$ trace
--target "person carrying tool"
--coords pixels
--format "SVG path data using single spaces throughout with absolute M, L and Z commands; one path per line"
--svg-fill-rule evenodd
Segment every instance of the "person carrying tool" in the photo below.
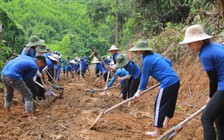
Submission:
M 33 99 L 32 94 L 29 89 L 26 85 L 24 81 L 26 79 L 33 79 L 33 78 L 37 72 L 38 68 L 45 65 L 46 61 L 44 56 L 37 56 L 34 58 L 29 57 L 29 56 L 22 55 L 20 56 L 15 58 L 7 63 L 1 72 L 1 79 L 6 89 L 4 108 L 5 106 L 7 112 L 11 114 L 11 103 L 13 98 L 14 90 L 18 90 L 25 100 L 25 110 L 28 114 L 28 120 L 31 121 L 35 118 L 33 112 Z
M 108 84 L 109 85 L 105 85 L 107 86 L 102 90 L 107 90 L 108 88 L 112 86 L 115 81 L 117 76 L 122 77 L 126 76 L 127 74 L 128 76 L 128 71 L 127 71 L 123 68 L 118 68 L 115 73 L 111 80 Z M 126 100 L 127 95 L 126 80 L 121 80 L 123 81 L 120 81 L 121 86 L 121 90 L 120 95 L 124 101 L 125 100 Z
M 223 111 L 224 105 L 224 47 L 220 44 L 210 42 L 209 39 L 213 38 L 213 36 L 211 36 L 205 33 L 202 26 L 200 25 L 192 25 L 186 29 L 184 40 L 179 44 L 182 44 L 187 45 L 193 52 L 198 53 L 199 53 L 199 58 L 201 62 L 202 66 L 206 72 L 209 78 L 210 93 L 209 96 L 208 103 L 203 112 L 201 118 L 204 134 L 204 139 L 207 140 L 223 140 L 224 138 L 224 109 Z M 214 124 L 214 122 L 216 127 L 215 129 Z
M 48 72 L 47 76 L 48 74 L 48 81 L 52 81 L 54 79 L 50 78 L 54 76 L 54 65 L 60 65 L 59 58 L 60 58 L 59 55 L 55 54 L 49 56 L 44 58 L 46 58 L 47 74 Z
M 119 47 L 118 49 L 115 45 L 112 45 L 110 49 L 107 51 L 111 53 L 113 62 L 115 64 L 117 63 L 117 59 L 116 61 L 118 55 L 120 54 L 116 53 L 119 51 Z
M 99 77 L 103 74 L 104 71 L 102 67 L 103 67 L 102 64 L 98 59 L 99 58 L 94 57 L 93 60 L 92 64 L 93 62 L 95 65 L 95 74 L 98 78 Z
M 78 72 L 79 75 L 81 71 L 81 74 L 84 79 L 84 75 L 86 71 L 86 64 L 85 60 L 81 57 L 80 58 L 80 68 Z
M 150 75 L 151 76 L 155 79 L 161 84 L 160 87 L 155 103 L 154 108 L 154 124 L 155 130 L 151 132 L 146 132 L 146 135 L 153 136 L 151 137 L 156 137 L 160 135 L 160 130 L 162 127 L 167 128 L 168 124 L 170 120 L 173 116 L 175 109 L 177 97 L 180 84 L 179 82 L 179 78 L 175 71 L 173 70 L 171 61 L 158 54 L 152 51 L 154 50 L 148 46 L 148 42 L 143 40 L 141 40 L 137 42 L 133 48 L 129 49 L 129 51 L 134 52 L 135 52 L 138 58 L 143 58 L 142 63 L 142 73 L 140 83 L 137 91 L 134 96 L 136 98 L 140 96 L 141 92 L 145 90 L 147 86 Z
M 119 51 L 119 47 L 118 49 L 115 45 L 112 45 L 110 49 L 107 51 L 111 53 L 112 57 L 112 65 L 111 66 L 107 64 L 105 67 L 108 71 L 109 70 L 116 71 L 116 67 L 112 66 L 117 63 L 117 58 L 119 54 L 117 52 Z
M 115 66 L 117 68 L 123 68 L 128 71 L 128 75 L 124 76 L 125 77 L 120 77 L 118 78 L 118 82 L 122 81 L 123 80 L 127 80 L 126 84 L 128 93 L 128 98 L 134 97 L 133 96 L 136 91 L 137 91 L 140 80 L 141 72 L 139 66 L 137 64 L 130 60 L 127 54 L 121 54 L 117 56 L 117 60 L 116 60 L 117 62 Z M 131 102 L 129 102 L 128 105 L 129 107 L 131 104 Z

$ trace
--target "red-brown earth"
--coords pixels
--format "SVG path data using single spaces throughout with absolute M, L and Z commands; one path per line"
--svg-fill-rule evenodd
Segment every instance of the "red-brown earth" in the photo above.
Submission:
M 4 94 L 0 93 L 0 139 L 3 140 L 25 140 L 42 139 L 46 140 L 50 139 L 65 140 L 117 140 L 138 140 L 153 139 L 144 134 L 145 131 L 153 130 L 153 111 L 155 98 L 157 94 L 158 88 L 151 91 L 141 96 L 135 104 L 130 107 L 125 104 L 103 115 L 95 125 L 95 130 L 90 130 L 89 128 L 98 115 L 105 110 L 121 102 L 121 98 L 119 96 L 119 88 L 109 90 L 106 92 L 96 92 L 91 95 L 88 94 L 84 91 L 90 89 L 102 88 L 106 85 L 102 80 L 95 85 L 94 82 L 97 79 L 93 76 L 86 77 L 85 80 L 77 79 L 72 81 L 63 77 L 59 83 L 64 87 L 64 99 L 58 99 L 49 106 L 44 101 L 38 111 L 34 113 L 37 118 L 34 122 L 29 122 L 25 113 L 21 97 L 18 93 L 15 93 L 15 100 L 13 103 L 12 107 L 14 114 L 10 115 L 6 114 L 3 106 L 4 102 Z M 173 119 L 171 120 L 169 128 L 178 124 L 205 104 L 208 96 L 208 79 L 200 64 L 198 57 L 191 54 L 187 54 L 174 64 L 174 68 L 180 77 L 181 81 L 181 86 L 179 92 L 175 115 Z M 199 115 L 184 125 L 183 129 L 174 137 L 174 140 L 198 140 L 203 138 L 203 133 Z M 147 87 L 149 87 L 157 83 L 151 79 Z M 91 72 L 93 73 L 93 67 Z

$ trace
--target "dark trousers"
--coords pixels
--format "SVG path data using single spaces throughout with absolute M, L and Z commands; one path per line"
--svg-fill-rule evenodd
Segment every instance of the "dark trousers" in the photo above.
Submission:
M 178 96 L 178 92 L 180 84 L 179 81 L 178 82 L 168 87 L 164 88 L 160 88 L 160 89 L 156 98 L 154 109 L 154 126 L 159 128 L 163 127 L 163 124 L 165 117 L 172 118 L 175 110 L 176 102 Z
M 218 139 L 219 140 L 224 140 L 224 91 L 217 91 L 210 100 L 207 105 L 201 117 L 201 121 L 203 126 L 204 134 L 204 140 L 216 140 L 216 136 Z M 215 122 L 216 128 L 215 130 L 214 124 Z
M 48 74 L 48 81 L 52 81 L 53 79 L 50 77 L 54 77 L 54 68 L 51 68 L 46 71 L 48 71 L 47 76 Z M 50 75 L 49 76 L 49 74 L 50 74 Z
M 100 77 L 100 73 L 98 69 L 95 70 L 95 75 L 98 77 Z
M 136 79 L 133 78 L 133 75 L 131 78 L 126 81 L 126 85 L 128 93 L 128 98 L 129 98 L 133 97 L 136 92 L 137 92 L 140 81 L 140 77 L 142 76 L 140 76 Z
M 127 87 L 126 83 L 122 84 L 121 83 L 121 87 L 122 99 L 125 100 L 126 100 L 127 96 Z
M 38 92 L 37 96 L 39 100 L 44 99 L 45 99 L 45 94 L 44 96 L 45 90 L 43 88 L 38 85 L 36 86 L 38 90 Z M 43 85 L 43 83 L 41 81 L 40 77 L 38 77 L 37 76 L 36 81 L 42 84 Z
M 35 83 L 32 78 L 28 80 L 24 80 L 24 81 L 26 85 L 30 90 L 33 96 L 34 101 L 35 100 L 37 95 L 38 95 L 38 90 Z

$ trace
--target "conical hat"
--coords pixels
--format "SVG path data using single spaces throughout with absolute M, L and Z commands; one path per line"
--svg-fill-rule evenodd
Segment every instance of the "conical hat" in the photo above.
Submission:
M 95 58 L 94 56 L 93 61 L 92 63 L 97 64 L 95 63 L 100 63 L 99 59 L 96 57 Z
M 205 33 L 201 25 L 193 25 L 189 27 L 186 29 L 184 40 L 181 42 L 179 43 L 182 44 L 186 44 L 198 41 L 200 41 L 212 38 L 214 36 L 211 36 Z
M 114 45 L 112 45 L 110 49 L 107 51 L 118 51 L 120 49 L 118 48 Z
M 152 48 L 148 46 L 148 41 L 142 40 L 141 40 L 137 42 L 133 48 L 129 49 L 129 51 L 153 51 L 153 49 Z
M 60 62 L 59 61 L 59 55 L 55 54 L 48 56 L 48 58 L 54 61 Z
M 74 64 L 76 63 L 74 60 L 72 60 L 70 61 L 68 62 Z

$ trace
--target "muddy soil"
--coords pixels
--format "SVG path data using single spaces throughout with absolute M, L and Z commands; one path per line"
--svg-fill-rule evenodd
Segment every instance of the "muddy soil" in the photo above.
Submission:
M 3 91 L 0 95 L 0 140 L 29 140 L 38 139 L 49 140 L 53 139 L 58 140 L 119 140 L 139 140 L 154 139 L 143 134 L 147 131 L 153 130 L 153 115 L 154 102 L 157 94 L 158 88 L 155 89 L 141 96 L 136 103 L 129 107 L 125 104 L 115 109 L 108 113 L 103 114 L 95 126 L 95 130 L 90 130 L 89 128 L 99 114 L 105 110 L 117 104 L 122 101 L 119 95 L 119 88 L 109 90 L 106 92 L 96 92 L 91 95 L 86 93 L 85 90 L 92 89 L 102 88 L 106 85 L 102 80 L 95 84 L 94 83 L 96 79 L 93 75 L 83 79 L 76 79 L 72 81 L 63 77 L 59 83 L 65 88 L 63 99 L 57 99 L 49 105 L 46 101 L 40 103 L 39 111 L 35 112 L 36 120 L 32 122 L 27 121 L 27 116 L 24 112 L 24 108 L 21 97 L 18 93 L 15 93 L 15 99 L 12 106 L 13 114 L 6 114 L 3 106 L 4 96 Z M 190 55 L 180 59 L 179 63 L 175 63 L 174 67 L 181 79 L 181 87 L 179 93 L 175 115 L 173 119 L 171 120 L 169 128 L 178 124 L 205 104 L 208 96 L 208 82 L 207 77 L 200 64 L 197 56 Z M 183 129 L 174 137 L 174 140 L 198 140 L 203 138 L 202 128 L 199 115 L 184 125 Z M 151 79 L 149 83 L 149 87 L 157 82 Z M 52 101 L 54 97 L 50 97 L 50 101 Z M 58 92 L 54 89 L 53 91 L 58 94 Z M 94 69 L 92 68 L 92 74 Z

